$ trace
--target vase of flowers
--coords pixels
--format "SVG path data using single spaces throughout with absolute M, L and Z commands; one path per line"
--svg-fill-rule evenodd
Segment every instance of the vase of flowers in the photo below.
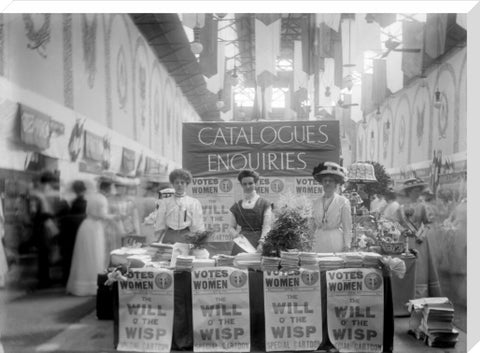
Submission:
M 275 211 L 275 221 L 270 231 L 267 235 L 261 252 L 265 256 L 279 257 L 281 252 L 295 249 L 298 251 L 311 251 L 313 242 L 313 232 L 310 228 L 309 220 L 311 217 L 311 202 L 308 198 L 290 193 L 285 193 L 280 196 Z
M 386 254 L 400 254 L 406 251 L 405 241 L 401 239 L 402 234 L 401 230 L 401 226 L 396 222 L 391 221 L 380 217 L 377 221 L 378 237 L 378 243 L 382 250 Z
M 190 254 L 197 259 L 208 259 L 210 254 L 208 250 L 204 247 L 213 232 L 207 231 L 199 232 L 192 232 L 186 235 L 185 239 L 191 246 Z

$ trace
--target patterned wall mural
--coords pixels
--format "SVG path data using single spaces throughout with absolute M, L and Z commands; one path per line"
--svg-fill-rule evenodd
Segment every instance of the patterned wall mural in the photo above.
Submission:
M 366 132 L 360 123 L 357 129 L 359 136 L 356 160 L 364 160 L 373 156 L 387 168 L 404 168 L 409 165 L 417 163 L 431 161 L 435 150 L 442 151 L 444 156 L 466 151 L 466 131 L 467 127 L 466 96 L 466 49 L 462 48 L 451 54 L 434 68 L 427 72 L 425 78 L 420 78 L 402 90 L 389 97 L 381 107 L 382 114 L 379 120 L 379 133 L 375 133 L 374 139 L 379 141 L 376 145 L 371 140 L 371 129 L 375 120 L 374 113 L 367 116 L 368 128 Z M 378 149 L 378 155 L 372 152 L 374 144 Z M 435 91 L 438 91 L 438 101 L 435 105 Z
M 128 15 L 122 14 L 0 14 L 0 75 L 8 75 L 7 82 L 39 95 L 38 104 L 34 102 L 31 106 L 44 107 L 43 112 L 62 119 L 53 107 L 57 104 L 69 108 L 78 119 L 91 120 L 113 130 L 128 139 L 137 141 L 160 156 L 169 158 L 172 162 L 181 163 L 181 151 L 173 146 L 180 146 L 182 121 L 196 121 L 200 119 L 154 54 Z M 116 147 L 117 140 L 112 140 L 112 152 Z M 40 104 L 46 99 L 56 104 Z

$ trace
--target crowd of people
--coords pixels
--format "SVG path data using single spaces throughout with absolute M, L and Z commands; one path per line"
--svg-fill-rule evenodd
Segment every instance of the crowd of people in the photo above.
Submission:
M 170 187 L 152 182 L 147 182 L 141 186 L 125 178 L 111 177 L 99 177 L 96 188 L 85 181 L 77 180 L 71 184 L 72 197 L 68 201 L 60 197 L 58 176 L 48 170 L 40 175 L 38 187 L 31 192 L 30 205 L 35 243 L 38 256 L 38 288 L 51 287 L 50 268 L 53 264 L 62 264 L 62 282 L 68 293 L 76 295 L 96 295 L 97 275 L 108 266 L 110 251 L 122 247 L 122 239 L 130 234 L 144 237 L 145 243 L 159 242 L 166 243 L 186 242 L 185 236 L 192 232 L 203 232 L 205 228 L 202 206 L 199 200 L 187 195 L 187 189 L 193 178 L 188 170 L 176 169 L 169 174 Z M 421 179 L 413 178 L 406 181 L 395 189 L 391 188 L 383 195 L 375 195 L 368 201 L 370 213 L 396 222 L 412 232 L 409 246 L 425 257 L 428 252 L 428 242 L 423 241 L 429 232 L 436 232 L 439 223 L 449 224 L 451 228 L 465 226 L 462 222 L 466 216 L 466 199 L 455 206 L 453 194 L 441 189 L 435 196 Z M 347 178 L 347 170 L 334 162 L 323 162 L 314 168 L 311 175 L 323 186 L 323 194 L 313 202 L 312 220 L 314 238 L 313 251 L 331 253 L 352 250 L 352 210 L 349 199 L 342 194 Z M 274 222 L 273 204 L 256 192 L 260 176 L 255 170 L 243 170 L 236 176 L 243 192 L 242 199 L 235 202 L 229 210 L 229 232 L 235 237 L 244 236 L 258 252 L 262 252 L 262 245 Z M 440 284 L 426 281 L 427 286 L 419 296 L 440 296 Z M 5 277 L 6 266 L 0 250 L 0 286 Z M 424 271 L 432 271 L 428 264 L 420 267 L 423 272 L 419 276 L 437 278 Z M 231 254 L 235 255 L 245 250 L 234 243 Z

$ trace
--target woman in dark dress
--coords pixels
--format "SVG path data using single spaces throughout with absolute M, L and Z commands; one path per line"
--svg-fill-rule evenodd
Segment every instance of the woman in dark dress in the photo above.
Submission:
M 86 205 L 85 194 L 87 189 L 84 182 L 80 180 L 75 180 L 72 185 L 72 190 L 76 196 L 71 205 L 68 214 L 63 217 L 61 221 L 61 238 L 60 236 L 61 245 L 63 268 L 63 279 L 65 285 L 67 281 L 70 271 L 70 269 L 77 232 L 86 215 Z
M 252 246 L 256 248 L 258 252 L 262 252 L 262 247 L 265 237 L 271 228 L 272 210 L 271 203 L 257 194 L 256 188 L 259 178 L 259 174 L 251 170 L 242 170 L 237 177 L 243 189 L 243 199 L 235 203 L 230 209 L 231 214 L 230 221 L 230 229 L 235 233 L 239 233 L 243 235 L 248 239 Z M 232 250 L 232 256 L 245 251 L 235 243 Z

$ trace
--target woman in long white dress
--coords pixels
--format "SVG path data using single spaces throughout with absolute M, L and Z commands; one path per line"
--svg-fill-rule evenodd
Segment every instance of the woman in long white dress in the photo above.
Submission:
M 313 251 L 323 253 L 331 253 L 347 251 L 350 249 L 352 237 L 352 219 L 349 199 L 337 193 L 338 187 L 346 181 L 346 170 L 335 162 L 325 162 L 320 164 L 313 170 L 313 177 L 322 184 L 324 193 L 320 198 L 314 201 L 312 214 L 313 218 L 313 223 L 315 231 L 314 236 Z
M 108 259 L 106 253 L 106 242 L 104 228 L 104 221 L 109 218 L 108 209 L 108 203 L 106 197 L 99 193 L 87 196 L 86 218 L 81 224 L 77 234 L 72 260 L 71 267 L 66 289 L 68 293 L 78 296 L 83 296 L 96 295 L 97 289 L 97 274 L 102 273 L 106 267 Z

